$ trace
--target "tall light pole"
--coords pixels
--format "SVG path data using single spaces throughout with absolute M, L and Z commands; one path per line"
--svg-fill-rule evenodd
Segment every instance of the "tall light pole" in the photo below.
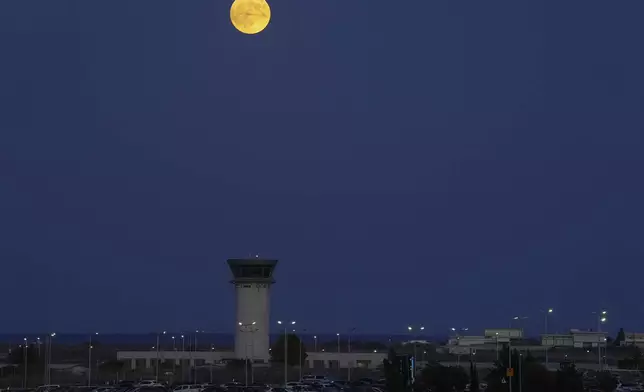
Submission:
M 351 351 L 351 339 L 352 335 L 356 328 L 353 328 L 349 330 L 348 339 L 348 352 L 350 355 Z M 350 383 L 351 379 L 351 375 L 352 363 L 349 359 L 348 368 L 348 380 Z
M 317 352 L 317 336 L 315 335 L 313 336 L 314 342 L 314 352 Z
M 512 355 L 511 343 L 511 339 L 508 339 L 508 369 L 512 369 Z M 512 388 L 514 373 L 513 369 L 512 373 L 509 377 L 508 375 L 508 380 L 509 392 L 512 392 Z
M 182 382 L 186 381 L 185 380 L 185 365 L 184 361 L 185 351 L 185 335 L 182 334 L 180 337 L 181 337 L 181 347 L 182 349 L 180 358 L 181 364 L 181 373 L 182 371 L 181 378 Z
M 544 314 L 544 335 L 548 334 L 548 321 L 549 315 L 553 313 L 553 309 L 551 308 L 546 309 L 548 310 L 541 310 Z M 549 362 L 549 345 L 546 345 L 545 350 L 545 364 L 546 368 L 548 368 Z M 547 336 L 543 337 L 547 339 Z
M 459 332 L 464 331 L 468 331 L 468 328 L 462 328 L 458 329 L 453 327 L 449 329 L 455 334 L 457 341 L 457 345 L 460 338 Z M 460 366 L 460 354 L 458 354 L 457 357 L 457 366 Z M 470 359 L 471 361 L 471 358 Z
M 498 343 L 499 333 L 497 332 L 495 333 L 496 349 L 496 360 L 498 363 L 499 359 L 499 350 Z
M 156 369 L 155 376 L 155 382 L 159 383 L 158 382 L 159 377 L 160 357 L 160 336 L 161 334 L 165 335 L 167 331 L 163 331 L 160 333 L 157 332 L 156 337 L 156 356 L 155 371 Z
M 173 367 L 173 374 L 172 379 L 174 382 L 174 378 L 176 371 L 176 351 L 177 353 L 176 346 L 176 341 L 175 336 L 172 336 L 171 339 L 172 339 L 173 355 L 173 362 L 172 360 Z
M 48 352 L 47 356 L 46 367 L 46 385 L 50 385 L 51 383 L 51 372 L 52 350 L 52 341 L 56 334 L 57 333 L 53 332 L 49 334 L 49 343 L 47 351 Z
M 594 312 L 592 313 L 597 315 L 597 331 L 600 332 L 601 332 L 601 325 L 607 322 L 607 311 L 603 310 L 599 312 Z
M 24 388 L 28 388 L 28 369 L 27 371 L 28 365 L 28 348 L 29 350 L 28 341 L 26 337 L 22 340 L 24 340 L 23 352 L 24 368 Z
M 191 361 L 189 368 L 190 372 L 189 380 L 192 382 L 192 381 L 196 382 L 197 374 L 197 370 L 196 363 L 192 362 L 196 361 L 198 344 L 198 339 L 197 337 L 200 330 L 195 330 L 193 345 L 190 347 L 189 354 Z M 193 369 L 194 371 L 194 379 L 193 376 Z
M 522 392 L 523 378 L 522 370 L 523 354 L 521 353 L 519 353 L 519 362 L 518 366 L 519 380 L 519 392 Z
M 417 335 L 423 331 L 424 331 L 425 327 L 423 326 L 415 326 L 409 325 L 407 328 L 412 338 L 414 337 L 413 335 L 415 331 L 416 335 Z M 414 361 L 416 361 L 416 341 L 414 340 L 412 341 L 413 345 L 413 349 Z
M 299 337 L 299 379 L 301 382 L 302 378 L 302 368 L 303 364 L 302 359 L 303 344 L 302 337 Z M 303 329 L 302 332 L 302 336 L 306 333 L 306 329 Z M 296 330 L 292 331 L 295 332 L 295 331 Z
M 98 332 L 97 332 L 93 334 L 90 334 L 89 338 L 88 357 L 88 382 L 87 386 L 91 386 L 91 382 L 92 364 L 92 348 L 93 350 L 92 341 L 92 336 L 94 335 L 98 335 Z
M 340 339 L 340 333 L 336 333 L 337 337 L 337 352 L 339 353 L 341 352 Z M 338 369 L 339 367 L 339 361 L 338 363 Z
M 258 330 L 255 326 L 256 322 L 254 321 L 250 323 L 237 322 L 240 328 L 240 331 L 245 332 L 251 332 L 251 356 L 253 356 L 252 352 L 254 351 L 254 333 Z M 245 348 L 245 382 L 246 388 L 248 385 L 248 369 L 249 363 L 248 348 L 246 343 Z M 254 374 L 251 374 L 251 383 L 254 379 Z M 251 365 L 252 367 L 252 360 Z
M 291 325 L 295 325 L 297 321 L 286 322 L 278 321 L 277 323 L 285 328 L 284 329 L 284 385 L 285 387 L 288 381 L 288 326 Z
M 603 310 L 598 312 L 593 312 L 593 314 L 596 314 L 597 318 L 597 332 L 601 332 L 601 325 L 607 322 L 607 310 Z M 602 361 L 601 348 L 602 343 L 601 340 L 601 336 L 598 336 L 597 348 L 598 354 L 598 364 L 601 372 L 603 369 L 603 365 Z
M 210 362 L 210 384 L 214 383 L 213 382 L 213 368 L 214 358 L 214 354 L 210 357 L 212 358 Z M 214 345 L 211 345 L 211 352 L 214 353 L 215 349 Z

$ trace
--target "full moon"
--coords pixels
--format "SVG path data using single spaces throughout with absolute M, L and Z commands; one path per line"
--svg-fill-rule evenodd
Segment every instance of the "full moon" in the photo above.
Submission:
M 269 23 L 271 16 L 271 12 L 268 3 L 264 0 L 235 0 L 230 9 L 230 19 L 235 28 L 241 32 L 247 34 L 256 34 L 264 30 Z

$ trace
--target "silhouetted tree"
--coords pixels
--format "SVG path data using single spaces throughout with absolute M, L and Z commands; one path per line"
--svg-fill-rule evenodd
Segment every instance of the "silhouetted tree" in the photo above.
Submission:
M 114 375 L 122 372 L 125 366 L 125 362 L 118 360 L 111 360 L 101 363 L 98 367 L 99 371 Z
M 286 337 L 287 347 L 288 351 L 286 357 L 289 366 L 297 366 L 304 363 L 308 355 L 304 346 L 299 337 L 294 334 L 288 334 Z M 285 335 L 281 335 L 271 347 L 271 361 L 283 363 L 285 362 Z
M 557 371 L 556 378 L 556 390 L 559 392 L 584 392 L 583 379 L 582 375 L 578 372 L 575 365 L 571 363 L 561 364 L 561 369 Z
M 626 338 L 625 333 L 623 328 L 620 328 L 618 333 L 616 337 L 613 342 L 614 345 L 619 346 L 624 342 L 626 341 Z
M 614 392 L 618 385 L 617 381 L 610 372 L 606 371 L 598 372 L 596 376 L 597 383 L 597 387 L 603 392 Z
M 12 349 L 7 358 L 9 363 L 20 366 L 24 366 L 26 362 L 27 366 L 38 365 L 41 361 L 40 354 L 37 346 L 33 345 L 29 345 L 25 350 L 25 345 L 21 345 L 17 347 Z M 42 369 L 39 370 L 42 372 Z
M 385 377 L 386 383 L 386 390 L 389 392 L 403 392 L 408 389 L 405 384 L 405 380 L 401 371 L 401 364 L 400 359 L 394 349 L 390 349 L 389 353 L 387 358 L 383 360 L 383 369 Z
M 511 366 L 514 370 L 514 377 L 507 377 L 507 371 L 509 367 L 509 351 L 507 345 L 499 354 L 499 361 L 495 362 L 495 366 L 490 372 L 486 378 L 489 392 L 505 392 L 509 390 L 508 386 L 511 382 L 513 391 L 517 391 L 521 388 L 523 392 L 552 392 L 555 388 L 555 380 L 552 374 L 528 352 L 524 355 L 522 355 L 514 349 L 512 353 L 512 361 Z M 522 388 L 518 387 L 522 382 Z
M 429 364 L 424 368 L 423 368 L 419 377 L 422 384 L 433 391 L 438 392 L 449 392 L 455 390 L 464 390 L 469 380 L 469 378 L 465 370 L 461 367 L 451 366 L 447 367 L 435 362 Z
M 630 357 L 618 360 L 618 367 L 622 369 L 637 370 L 644 368 L 644 359 L 641 351 L 639 347 L 635 346 L 633 349 L 633 353 Z

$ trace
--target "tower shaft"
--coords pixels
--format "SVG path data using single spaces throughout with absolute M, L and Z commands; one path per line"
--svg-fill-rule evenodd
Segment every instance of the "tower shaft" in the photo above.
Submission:
M 270 289 L 274 281 L 272 275 L 278 260 L 271 260 L 255 258 L 247 259 L 229 259 L 228 263 L 234 278 L 231 282 L 235 285 L 236 303 L 235 340 L 235 357 L 239 359 L 247 359 L 257 361 L 268 361 L 270 357 L 269 353 L 270 307 Z

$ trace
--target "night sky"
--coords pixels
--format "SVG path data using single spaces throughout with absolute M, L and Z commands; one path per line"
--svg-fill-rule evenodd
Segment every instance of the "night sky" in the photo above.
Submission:
M 608 329 L 644 330 L 644 180 L 644 1 L 500 1 L 271 0 L 273 19 L 265 32 L 254 37 L 238 33 L 229 22 L 230 0 L 42 1 L 0 1 L 0 252 L 3 304 L 0 332 L 80 331 L 131 332 L 198 330 L 233 331 L 234 299 L 226 258 L 256 255 L 279 258 L 272 300 L 273 320 L 291 318 L 310 331 L 405 332 L 407 324 L 424 324 L 429 334 L 446 334 L 449 327 L 507 327 L 513 315 L 529 316 L 524 326 L 536 335 L 544 326 L 539 309 L 554 307 L 550 330 L 596 327 L 593 311 L 609 311 Z

